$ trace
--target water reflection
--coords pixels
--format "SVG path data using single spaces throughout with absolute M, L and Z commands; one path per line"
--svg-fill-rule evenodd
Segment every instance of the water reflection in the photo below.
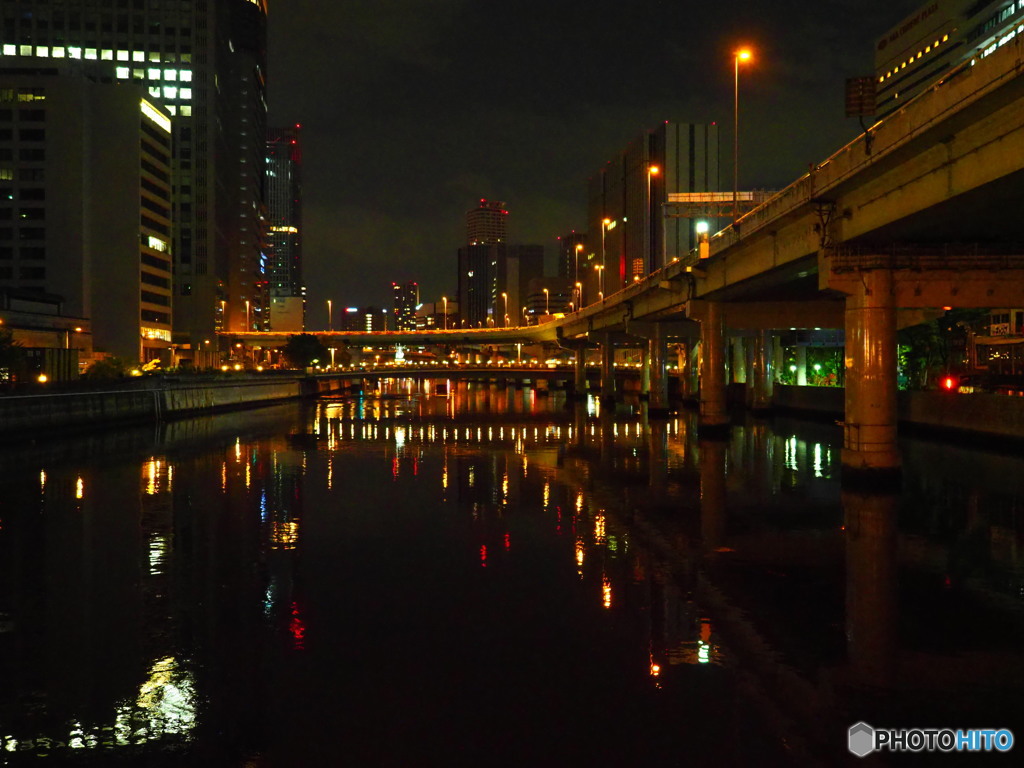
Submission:
M 55 755 L 86 750 L 135 756 L 156 747 L 231 765 L 257 758 L 270 765 L 312 764 L 341 737 L 351 743 L 354 761 L 410 763 L 455 742 L 471 755 L 492 755 L 497 731 L 538 734 L 535 743 L 509 747 L 508 758 L 536 764 L 534 749 L 573 760 L 609 756 L 585 743 L 597 723 L 615 737 L 617 765 L 692 753 L 708 765 L 777 764 L 841 753 L 823 734 L 842 733 L 850 716 L 870 721 L 918 712 L 915 722 L 962 723 L 968 713 L 992 711 L 1024 676 L 1020 647 L 1021 555 L 1024 478 L 1018 462 L 922 443 L 908 444 L 907 495 L 840 492 L 836 427 L 782 420 L 738 424 L 727 440 L 700 439 L 690 416 L 649 421 L 640 402 L 607 408 L 490 384 L 435 387 L 410 397 L 407 385 L 384 382 L 380 394 L 181 423 L 162 435 L 115 435 L 106 451 L 95 440 L 0 456 L 0 747 L 10 755 Z M 331 711 L 346 711 L 345 723 L 318 724 Z M 557 735 L 539 725 L 545 717 L 562 725 Z M 964 622 L 980 630 L 964 640 Z M 750 741 L 730 738 L 742 726 Z M 942 707 L 927 699 L 941 690 Z

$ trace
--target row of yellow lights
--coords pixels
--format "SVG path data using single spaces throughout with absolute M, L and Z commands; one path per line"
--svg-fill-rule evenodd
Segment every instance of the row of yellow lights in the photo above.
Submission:
M 939 40 L 935 40 L 933 44 L 925 47 L 923 50 L 919 50 L 916 54 L 911 56 L 908 60 L 903 62 L 884 75 L 879 77 L 879 83 L 883 82 L 917 60 L 922 58 L 924 54 L 929 53 L 936 48 L 942 43 L 948 41 L 950 35 L 946 34 Z

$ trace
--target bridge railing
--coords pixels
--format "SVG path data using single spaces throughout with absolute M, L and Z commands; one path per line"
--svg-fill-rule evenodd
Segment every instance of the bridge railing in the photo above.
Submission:
M 834 273 L 876 269 L 896 269 L 916 271 L 943 270 L 991 270 L 1024 269 L 1024 246 L 1008 245 L 990 246 L 982 244 L 953 244 L 919 245 L 889 244 L 882 246 L 839 246 L 829 251 L 830 270 Z

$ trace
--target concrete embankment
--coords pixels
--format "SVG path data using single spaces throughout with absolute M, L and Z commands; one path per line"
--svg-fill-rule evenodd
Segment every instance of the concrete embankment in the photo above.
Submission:
M 937 391 L 898 392 L 898 415 L 902 424 L 931 431 L 992 436 L 1003 439 L 1024 440 L 1024 398 L 982 393 L 967 394 Z M 774 392 L 774 404 L 777 409 L 835 418 L 841 422 L 844 415 L 844 389 L 836 387 L 788 386 L 776 385 Z
M 214 380 L 146 380 L 124 388 L 90 391 L 0 396 L 0 433 L 13 434 L 99 427 L 114 424 L 165 421 L 199 413 L 225 409 L 249 407 L 330 392 L 338 388 L 339 382 L 323 378 L 314 379 L 301 376 L 277 376 L 273 377 L 243 377 Z

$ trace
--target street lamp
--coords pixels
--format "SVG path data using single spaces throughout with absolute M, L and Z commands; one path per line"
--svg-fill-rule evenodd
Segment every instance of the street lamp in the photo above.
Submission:
M 503 291 L 501 295 L 504 301 L 504 306 L 505 324 L 507 328 L 508 322 L 508 293 Z
M 543 288 L 543 292 L 545 296 L 545 315 L 550 315 L 550 308 L 549 297 L 550 299 L 549 288 Z
M 442 297 L 444 316 L 444 330 L 447 330 L 448 327 L 447 306 L 448 301 L 446 296 Z
M 575 283 L 576 295 L 576 300 L 577 308 L 581 309 L 583 306 L 582 287 L 582 282 L 578 281 Z
M 741 48 L 734 53 L 734 151 L 733 163 L 734 167 L 733 200 L 733 225 L 738 219 L 738 156 L 739 150 L 738 127 L 738 110 L 739 106 L 738 97 L 739 67 L 741 61 L 749 61 L 752 57 L 752 52 L 746 48 Z
M 652 190 L 652 176 L 657 176 L 660 172 L 659 166 L 649 166 L 647 170 L 647 195 L 646 206 L 647 224 L 645 242 L 646 240 L 645 256 L 649 262 L 649 270 L 653 271 L 663 265 L 655 263 L 654 254 L 654 224 Z M 637 278 L 636 273 L 633 278 Z
M 598 273 L 599 295 L 601 299 L 603 299 L 604 291 L 603 273 L 605 269 L 605 264 L 594 265 Z
M 522 313 L 524 324 L 524 326 L 528 326 L 529 322 L 528 311 L 527 306 L 522 306 Z
M 332 300 L 329 299 L 326 301 L 328 310 L 328 331 L 333 331 L 332 314 Z
M 246 307 L 246 332 L 251 331 L 250 310 L 250 301 L 246 299 L 245 303 Z
M 601 240 L 601 264 L 596 266 L 601 270 L 603 270 L 606 264 L 606 233 L 611 223 L 611 219 L 607 218 L 602 219 Z M 599 279 L 600 277 L 600 270 L 599 272 Z
M 575 268 L 574 281 L 578 287 L 579 285 L 579 256 L 584 247 L 582 243 L 577 243 L 575 246 Z

